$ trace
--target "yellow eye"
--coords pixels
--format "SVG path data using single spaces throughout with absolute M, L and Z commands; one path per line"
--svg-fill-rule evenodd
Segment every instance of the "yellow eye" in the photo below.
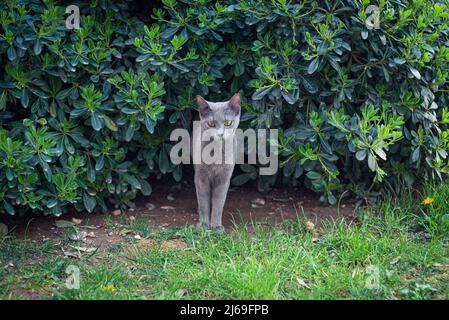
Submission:
M 208 121 L 207 123 L 209 127 L 215 127 L 215 121 Z
M 225 122 L 224 120 L 224 125 L 227 126 L 231 126 L 233 122 L 233 121 L 226 120 Z

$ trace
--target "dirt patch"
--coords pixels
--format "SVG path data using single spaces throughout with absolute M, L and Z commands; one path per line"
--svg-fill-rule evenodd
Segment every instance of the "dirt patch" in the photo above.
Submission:
M 228 194 L 223 217 L 223 225 L 228 228 L 234 224 L 247 223 L 254 221 L 275 224 L 285 219 L 294 219 L 298 216 L 304 215 L 318 225 L 325 219 L 338 217 L 337 206 L 320 204 L 318 196 L 308 191 L 302 191 L 298 188 L 277 188 L 267 193 L 260 193 L 252 187 L 230 188 Z M 137 210 L 125 213 L 130 215 L 139 214 L 147 214 L 151 225 L 162 227 L 182 226 L 198 222 L 197 205 L 195 189 L 192 184 L 186 182 L 170 187 L 156 186 L 156 192 L 146 199 L 139 199 Z M 354 219 L 354 205 L 350 202 L 346 202 L 341 205 L 340 212 L 341 216 L 350 220 Z
M 185 249 L 187 248 L 187 244 L 181 239 L 170 239 L 163 242 L 160 247 L 161 250 L 180 249 Z
M 11 297 L 18 297 L 22 298 L 26 300 L 47 300 L 51 299 L 52 295 L 51 293 L 52 293 L 53 288 L 49 286 L 46 286 L 42 287 L 33 289 L 19 288 L 15 288 L 12 290 L 10 292 Z
M 77 227 L 96 236 L 87 238 L 88 244 L 97 245 L 104 243 L 112 243 L 120 240 L 121 236 L 110 232 L 106 226 L 105 219 L 107 215 L 111 222 L 118 222 L 125 216 L 132 219 L 140 217 L 148 219 L 150 227 L 160 227 L 169 228 L 195 224 L 198 220 L 196 196 L 194 184 L 185 181 L 182 183 L 170 186 L 162 182 L 153 182 L 154 190 L 151 196 L 139 198 L 136 203 L 136 207 L 118 215 L 112 215 L 113 210 L 106 214 L 68 213 L 62 217 L 4 217 L 0 217 L 0 221 L 4 222 L 20 238 L 26 238 L 43 241 L 54 238 L 59 238 L 67 232 L 67 228 L 57 228 L 55 224 L 59 220 L 72 221 L 73 218 L 82 220 Z M 262 193 L 251 187 L 230 188 L 224 210 L 223 221 L 224 227 L 229 228 L 236 224 L 256 222 L 271 224 L 277 224 L 286 219 L 293 219 L 304 216 L 318 227 L 327 219 L 336 218 L 340 215 L 348 221 L 353 221 L 355 218 L 353 202 L 349 201 L 343 202 L 339 211 L 337 206 L 326 205 L 319 202 L 319 197 L 309 191 L 305 191 L 298 188 L 276 188 L 267 193 Z

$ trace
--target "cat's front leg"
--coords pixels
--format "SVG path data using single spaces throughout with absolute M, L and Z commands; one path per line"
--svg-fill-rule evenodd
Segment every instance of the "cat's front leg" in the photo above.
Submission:
M 212 230 L 219 231 L 224 231 L 224 228 L 222 224 L 222 215 L 225 202 L 229 186 L 229 178 L 226 178 L 221 181 L 217 181 L 217 183 L 212 186 L 212 202 L 211 217 L 211 221 L 210 225 Z
M 209 181 L 206 176 L 203 176 L 200 171 L 195 171 L 195 184 L 197 197 L 199 216 L 199 220 L 198 227 L 203 227 L 207 229 L 210 229 L 211 204 L 211 186 Z

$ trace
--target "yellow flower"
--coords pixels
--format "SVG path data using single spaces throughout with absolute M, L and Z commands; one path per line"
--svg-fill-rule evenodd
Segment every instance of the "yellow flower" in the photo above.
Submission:
M 104 286 L 100 289 L 103 291 L 109 292 L 113 293 L 117 291 L 115 287 L 113 286 L 115 285 L 106 285 L 108 286 Z
M 434 199 L 429 197 L 426 197 L 422 202 L 423 205 L 428 205 L 434 202 Z

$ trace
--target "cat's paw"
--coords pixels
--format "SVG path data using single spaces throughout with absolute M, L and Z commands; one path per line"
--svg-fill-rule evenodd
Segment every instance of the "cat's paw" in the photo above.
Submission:
M 214 233 L 219 234 L 225 234 L 226 232 L 225 228 L 222 226 L 214 226 L 216 227 L 212 227 L 211 229 Z
M 210 229 L 208 225 L 207 224 L 202 222 L 198 222 L 196 225 L 196 228 L 199 230 L 208 230 Z

